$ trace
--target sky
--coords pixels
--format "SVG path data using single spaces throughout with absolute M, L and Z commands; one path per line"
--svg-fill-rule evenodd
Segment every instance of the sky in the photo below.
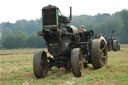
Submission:
M 49 5 L 49 4 L 57 6 L 60 9 L 61 13 L 67 16 L 69 15 L 69 7 L 72 6 L 72 14 L 75 15 L 80 15 L 84 14 L 91 15 L 95 15 L 99 13 L 108 13 L 112 14 L 123 9 L 128 9 L 128 0 L 0 0 L 0 23 L 3 22 L 10 22 L 14 23 L 18 20 L 24 19 L 28 20 L 32 20 L 39 19 L 41 16 L 41 9 L 45 6 Z

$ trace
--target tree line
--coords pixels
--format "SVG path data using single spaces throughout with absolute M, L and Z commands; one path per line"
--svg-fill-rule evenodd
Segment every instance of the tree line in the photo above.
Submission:
M 1 44 L 1 46 L 2 44 L 1 49 L 3 45 L 4 48 L 10 48 L 8 49 L 17 48 L 45 48 L 46 47 L 44 39 L 40 36 L 36 36 L 38 35 L 35 33 L 29 34 L 29 35 L 25 32 L 17 32 L 15 33 L 10 33 L 5 36 L 2 40 Z
M 35 32 L 41 31 L 42 27 L 42 23 L 41 19 L 36 19 L 38 20 L 29 20 L 31 21 L 25 20 L 19 20 L 14 23 L 6 22 L 0 23 L 0 48 L 39 48 L 46 47 L 46 44 L 44 40 L 41 36 L 37 36 L 37 33 Z M 121 43 L 128 43 L 128 37 L 127 39 L 128 33 L 128 11 L 127 9 L 123 9 L 122 11 L 117 12 L 113 14 L 110 14 L 106 13 L 94 15 L 95 16 L 85 15 L 73 16 L 72 19 L 72 23 L 69 24 L 76 26 L 78 28 L 80 28 L 81 25 L 85 25 L 85 29 L 90 30 L 88 29 L 93 29 L 95 34 L 100 33 L 102 33 L 104 35 L 111 36 L 113 29 L 116 33 L 116 37 L 119 41 Z
M 79 28 L 81 24 L 84 25 L 86 26 L 84 27 L 88 30 L 89 29 L 93 29 L 95 33 L 95 34 L 100 33 L 104 34 L 102 35 L 107 35 L 108 37 L 112 36 L 112 31 L 115 31 L 117 40 L 121 43 L 128 44 L 128 37 L 127 39 L 128 33 L 128 9 L 124 9 L 121 11 L 117 12 L 113 14 L 104 13 L 102 14 L 98 14 L 94 16 L 85 15 L 75 16 L 73 18 L 72 24 L 78 27 Z

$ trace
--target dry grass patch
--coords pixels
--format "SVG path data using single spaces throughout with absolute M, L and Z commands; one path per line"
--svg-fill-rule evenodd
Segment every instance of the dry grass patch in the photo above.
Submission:
M 84 76 L 83 76 L 79 78 L 74 77 L 72 73 L 71 72 L 67 72 L 61 69 L 56 69 L 58 68 L 52 67 L 53 71 L 49 71 L 48 76 L 47 78 L 43 79 L 38 79 L 38 80 L 34 77 L 33 70 L 33 65 L 32 67 L 33 60 L 33 56 L 34 52 L 38 49 L 23 49 L 5 50 L 0 50 L 0 54 L 6 54 L 4 55 L 0 55 L 0 85 L 128 85 L 128 47 L 127 49 L 128 45 L 121 45 L 121 50 L 117 52 L 114 52 L 112 51 L 108 53 L 108 64 L 107 66 L 100 69 L 94 70 L 90 64 L 88 68 L 85 68 L 84 72 Z M 28 54 L 23 54 L 27 52 Z M 49 53 L 48 55 L 50 55 Z M 8 54 L 10 55 L 7 55 Z

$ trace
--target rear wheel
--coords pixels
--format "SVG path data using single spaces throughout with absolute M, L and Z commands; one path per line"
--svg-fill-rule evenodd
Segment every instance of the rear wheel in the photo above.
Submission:
M 96 39 L 92 41 L 91 52 L 91 59 L 93 67 L 93 68 L 97 69 L 102 67 L 107 64 L 107 46 L 104 40 L 98 39 Z
M 117 40 L 113 40 L 113 49 L 114 51 L 118 51 L 118 41 Z
M 82 50 L 79 48 L 74 48 L 73 50 L 72 48 L 71 55 L 71 62 L 72 68 L 72 72 L 74 75 L 74 76 L 78 77 L 82 76 L 84 68 L 83 58 L 82 54 Z
M 45 51 L 40 50 L 38 51 L 34 54 L 33 62 L 33 66 L 34 74 L 36 78 L 45 78 L 47 76 L 48 72 L 48 68 L 47 55 Z

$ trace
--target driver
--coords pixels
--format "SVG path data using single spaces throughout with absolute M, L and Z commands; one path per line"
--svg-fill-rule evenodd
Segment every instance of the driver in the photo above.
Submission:
M 84 26 L 85 25 L 81 25 L 80 29 L 85 32 L 86 32 L 86 30 Z
M 103 37 L 101 33 L 99 33 L 98 36 L 99 39 L 103 39 L 107 45 L 107 42 L 104 37 Z

